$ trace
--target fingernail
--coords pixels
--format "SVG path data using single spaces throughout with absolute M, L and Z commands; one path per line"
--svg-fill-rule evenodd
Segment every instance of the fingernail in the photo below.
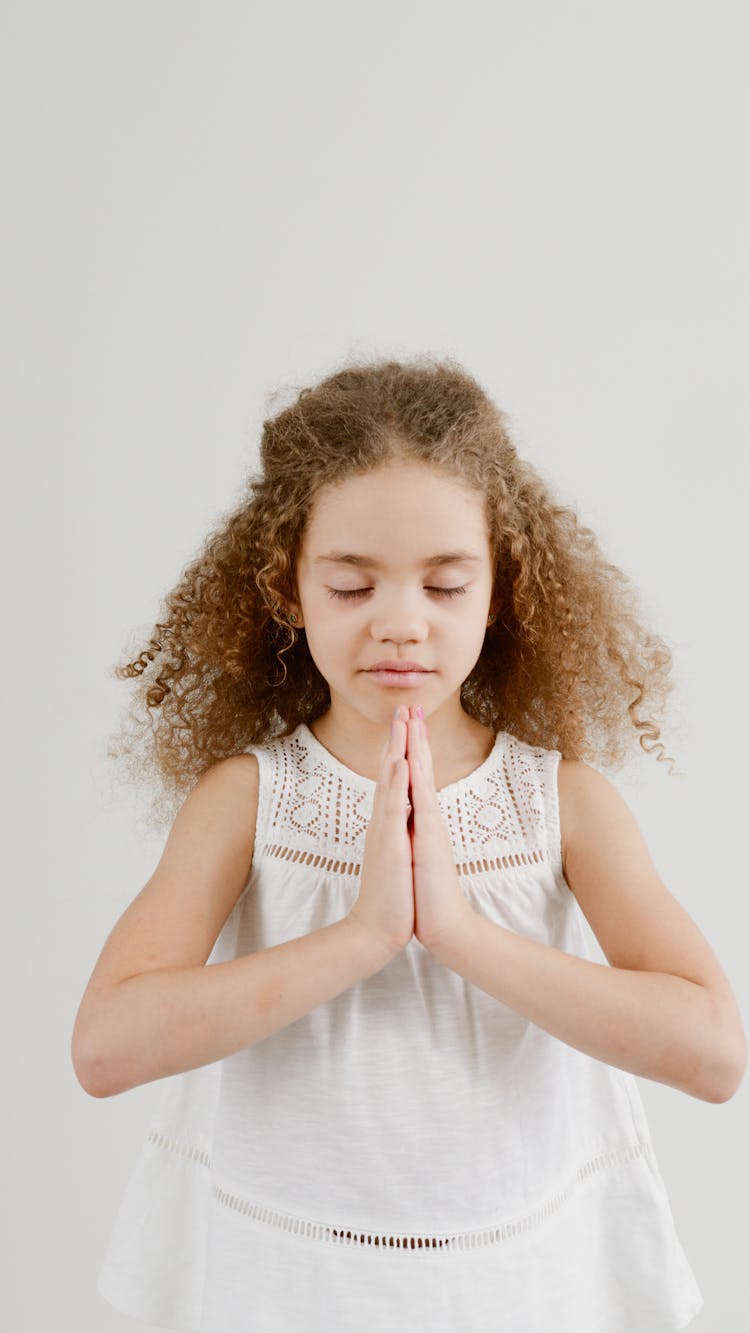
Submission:
M 416 709 L 417 716 L 421 719 L 424 719 L 424 715 L 423 706 L 418 706 Z

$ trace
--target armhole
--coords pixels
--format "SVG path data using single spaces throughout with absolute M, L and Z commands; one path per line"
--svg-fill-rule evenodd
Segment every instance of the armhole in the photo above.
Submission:
M 563 878 L 562 843 L 558 781 L 559 766 L 562 755 L 558 749 L 544 750 L 543 780 L 544 790 L 544 805 L 547 848 L 549 854 L 551 867 L 556 874 Z
M 252 745 L 237 753 L 251 754 L 255 757 L 258 769 L 258 784 L 256 804 L 255 827 L 253 842 L 253 852 L 246 882 L 235 903 L 233 910 L 233 915 L 238 912 L 253 883 L 261 849 L 265 842 L 267 793 L 268 785 L 264 769 L 265 756 L 259 747 Z
M 258 785 L 256 819 L 251 868 L 251 874 L 260 856 L 266 839 L 268 808 L 270 792 L 268 765 L 269 757 L 266 751 L 260 746 L 250 745 L 242 752 L 254 755 L 258 766 Z

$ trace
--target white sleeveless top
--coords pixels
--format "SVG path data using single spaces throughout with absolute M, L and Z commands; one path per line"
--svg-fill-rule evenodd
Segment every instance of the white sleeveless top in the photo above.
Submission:
M 119 1208 L 97 1283 L 106 1301 L 131 1317 L 167 1328 L 207 1333 L 506 1333 L 661 1333 L 687 1325 L 705 1303 L 680 1243 L 635 1078 L 564 1043 L 443 965 L 415 938 L 385 967 L 276 1033 L 220 1061 L 158 1081 L 158 1101 Z M 290 736 L 247 748 L 259 759 L 260 783 L 254 854 L 249 880 L 215 943 L 207 965 L 268 948 L 343 919 L 355 901 L 375 783 L 343 765 L 301 723 Z M 533 747 L 501 731 L 489 756 L 474 772 L 437 792 L 464 893 L 474 910 L 506 928 L 576 955 L 590 957 L 578 902 L 563 877 L 557 787 L 559 751 Z

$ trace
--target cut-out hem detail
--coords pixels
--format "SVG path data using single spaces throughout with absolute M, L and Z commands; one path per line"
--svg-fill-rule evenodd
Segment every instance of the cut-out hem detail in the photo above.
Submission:
M 182 1141 L 172 1139 L 153 1129 L 148 1132 L 147 1139 L 153 1144 L 177 1155 L 196 1162 L 200 1165 L 210 1168 L 212 1163 L 210 1155 L 208 1151 Z
M 602 1171 L 639 1158 L 653 1159 L 650 1144 L 641 1140 L 620 1148 L 600 1152 L 574 1170 L 566 1185 L 529 1213 L 493 1227 L 453 1234 L 435 1233 L 399 1233 L 347 1228 L 303 1218 L 258 1204 L 222 1188 L 212 1181 L 212 1193 L 218 1202 L 229 1209 L 285 1231 L 327 1244 L 354 1245 L 382 1252 L 389 1249 L 460 1252 L 500 1243 L 533 1229 L 547 1217 L 559 1211 L 573 1196 L 584 1182 Z M 205 1151 L 152 1130 L 147 1137 L 155 1145 L 207 1168 L 211 1166 L 210 1155 Z

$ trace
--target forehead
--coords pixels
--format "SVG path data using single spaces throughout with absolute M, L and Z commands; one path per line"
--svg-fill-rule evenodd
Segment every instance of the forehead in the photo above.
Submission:
M 489 545 L 483 494 L 424 465 L 401 464 L 382 467 L 321 488 L 312 503 L 302 542 L 301 557 L 318 569 L 329 569 L 338 564 L 380 569 L 407 564 L 423 567 L 437 564 L 462 563 L 475 566 L 489 557 Z

